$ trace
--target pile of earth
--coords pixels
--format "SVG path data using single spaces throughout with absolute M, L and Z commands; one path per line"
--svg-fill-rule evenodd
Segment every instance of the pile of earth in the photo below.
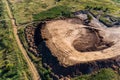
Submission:
M 93 17 L 93 18 L 90 23 L 89 22 L 86 26 L 84 23 L 84 19 L 82 18 L 81 20 L 81 14 L 80 14 L 76 16 L 78 17 L 77 18 L 73 18 L 61 20 L 53 20 L 45 22 L 42 22 L 33 29 L 32 28 L 27 31 L 26 36 L 31 35 L 33 35 L 29 37 L 31 38 L 27 38 L 28 44 L 30 40 L 28 39 L 32 38 L 33 40 L 33 45 L 37 47 L 36 50 L 39 49 L 39 52 L 35 52 L 35 54 L 39 54 L 42 55 L 43 66 L 47 69 L 49 69 L 52 71 L 51 76 L 54 77 L 55 80 L 58 79 L 65 77 L 73 77 L 77 75 L 79 75 L 91 73 L 95 71 L 97 71 L 102 68 L 111 68 L 119 72 L 120 62 L 120 49 L 119 51 L 120 43 L 120 27 L 108 28 L 103 24 Z M 32 31 L 33 31 L 33 33 L 29 33 Z M 28 26 L 26 29 L 29 28 Z

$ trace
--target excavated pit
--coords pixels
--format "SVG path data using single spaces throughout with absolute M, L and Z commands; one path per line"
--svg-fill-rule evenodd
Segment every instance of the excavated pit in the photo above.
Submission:
M 91 51 L 95 50 L 95 44 L 99 42 L 96 35 L 94 34 L 95 33 L 88 30 L 86 30 L 85 34 L 84 34 L 81 36 L 74 40 L 72 44 L 75 49 L 81 52 L 84 52 Z
M 98 31 L 95 30 L 85 29 L 85 32 L 84 33 L 80 33 L 79 35 L 81 36 L 77 38 L 72 42 L 73 47 L 78 51 L 82 52 L 86 52 L 97 51 L 105 49 L 111 47 L 112 45 L 109 46 L 109 43 L 105 42 L 103 42 L 101 37 L 99 35 Z M 82 36 L 80 35 L 82 34 Z
M 117 44 L 112 41 L 109 41 L 109 39 L 104 39 L 106 35 L 100 32 L 96 29 L 89 28 L 83 25 L 82 24 L 79 19 L 73 18 L 75 19 L 56 20 L 46 22 L 38 24 L 35 30 L 32 28 L 31 27 L 31 26 L 26 28 L 27 32 L 25 33 L 27 38 L 26 38 L 29 43 L 32 43 L 36 45 L 35 47 L 33 44 L 33 50 L 37 48 L 38 50 L 39 48 L 39 54 L 37 51 L 36 54 L 42 55 L 42 60 L 43 66 L 47 69 L 51 69 L 52 73 L 50 75 L 54 77 L 53 79 L 56 80 L 58 80 L 63 77 L 73 77 L 77 75 L 88 74 L 98 70 L 102 68 L 111 68 L 120 73 L 119 69 L 120 65 L 120 58 L 119 44 L 120 46 L 119 39 L 119 32 L 120 28 L 116 28 L 119 30 L 110 29 L 111 31 L 116 32 L 117 32 L 117 39 L 116 38 L 114 34 L 112 37 L 115 40 L 118 40 Z M 56 32 L 59 32 L 59 34 L 63 34 L 65 35 L 60 37 Z M 81 28 L 80 28 L 76 26 L 82 25 Z M 63 36 L 66 40 L 67 41 L 63 41 Z M 53 32 L 55 32 L 56 33 L 52 35 Z M 69 47 L 70 46 L 72 46 L 72 49 Z M 66 30 L 68 31 L 64 31 L 64 28 Z M 30 42 L 30 39 L 34 39 L 32 40 Z M 55 42 L 58 40 L 58 43 Z M 61 41 L 63 42 L 65 43 L 61 43 Z M 67 43 L 68 45 L 67 47 L 66 45 Z M 57 27 L 57 28 L 55 27 L 56 25 Z M 29 45 L 30 47 L 32 46 L 30 45 Z M 55 25 L 52 24 L 54 23 Z M 72 23 L 72 27 L 71 25 Z
M 81 63 L 84 63 L 98 60 L 109 59 L 120 55 L 118 47 L 120 46 L 119 43 L 119 33 L 120 35 L 119 29 L 113 29 L 101 27 L 99 24 L 99 27 L 97 26 L 94 27 L 85 25 L 80 22 L 74 23 L 75 20 L 78 21 L 78 20 L 74 18 L 74 19 L 70 18 L 72 19 L 57 20 L 49 21 L 45 23 L 44 27 L 42 27 L 41 32 L 42 38 L 45 39 L 46 46 L 48 47 L 51 52 L 52 55 L 56 57 L 59 62 L 62 66 L 66 66 L 66 67 L 74 65 Z

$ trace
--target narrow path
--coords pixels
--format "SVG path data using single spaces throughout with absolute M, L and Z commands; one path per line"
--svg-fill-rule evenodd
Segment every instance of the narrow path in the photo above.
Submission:
M 23 46 L 20 41 L 19 37 L 17 33 L 18 33 L 17 30 L 16 22 L 15 21 L 10 8 L 7 0 L 3 0 L 4 4 L 5 2 L 6 7 L 10 20 L 12 24 L 14 36 L 19 47 L 24 57 L 27 62 L 28 65 L 30 69 L 32 74 L 33 80 L 41 80 L 39 75 L 34 65 L 27 54 L 26 50 L 23 48 Z

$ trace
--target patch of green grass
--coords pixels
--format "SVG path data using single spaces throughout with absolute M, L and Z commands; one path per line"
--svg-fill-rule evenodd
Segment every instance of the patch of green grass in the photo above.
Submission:
M 71 17 L 72 16 L 70 10 L 71 9 L 65 6 L 57 6 L 55 7 L 54 7 L 50 9 L 49 9 L 46 11 L 41 12 L 37 14 L 33 15 L 34 20 L 43 20 L 56 18 L 63 17 Z
M 109 69 L 101 69 L 98 73 L 90 75 L 85 75 L 73 78 L 72 80 L 120 80 L 120 75 L 119 75 L 112 70 L 113 69 L 107 68 Z
M 66 0 L 62 0 L 60 1 L 55 5 L 62 5 L 60 6 L 67 5 L 65 6 L 69 8 L 69 12 L 73 12 L 79 10 L 83 10 L 87 8 L 85 7 L 90 7 L 90 10 L 92 13 L 99 14 L 101 10 L 105 13 L 103 14 L 107 14 L 116 16 L 120 16 L 118 12 L 120 11 L 120 6 L 115 4 L 116 3 L 111 0 L 72 0 L 74 1 Z M 57 17 L 59 17 L 55 15 L 59 13 L 56 12 L 60 12 L 56 10 L 57 11 L 52 10 L 54 11 L 54 13 L 50 13 L 49 15 L 49 10 L 50 10 L 53 8 L 49 9 L 47 11 L 43 11 L 39 13 L 36 14 L 36 16 L 35 18 L 33 14 L 33 16 L 34 20 L 38 19 L 39 20 L 38 16 L 42 18 L 44 17 L 42 16 L 46 16 L 44 18 L 48 19 L 46 18 L 49 16 L 54 17 L 52 16 Z M 68 9 L 63 9 L 64 12 Z M 59 8 L 57 9 L 59 10 Z M 48 11 L 48 15 L 47 13 Z M 54 15 L 51 15 L 52 14 Z
M 35 14 L 39 14 L 40 12 L 42 13 L 43 11 L 43 13 L 47 10 L 48 10 L 53 7 L 58 6 L 65 6 L 69 7 L 71 12 L 73 12 L 79 10 L 83 10 L 87 7 L 85 6 L 91 6 L 93 8 L 98 7 L 102 7 L 104 9 L 108 8 L 108 10 L 107 14 L 109 14 L 115 16 L 119 16 L 120 18 L 120 13 L 119 15 L 120 9 L 120 4 L 112 0 L 71 0 L 73 1 L 69 0 L 59 0 L 61 1 L 55 0 L 21 0 L 21 2 L 15 2 L 16 0 L 13 3 L 11 0 L 7 0 L 10 1 L 11 8 L 14 14 L 14 16 L 17 22 L 17 24 L 21 24 L 30 22 L 34 20 L 32 15 Z
M 112 0 L 119 3 L 120 3 L 120 0 Z
M 104 21 L 106 25 L 112 25 L 112 22 L 106 18 L 102 16 L 101 15 L 100 19 L 103 23 Z
M 120 78 L 120 76 L 111 69 L 101 69 L 100 72 L 99 72 L 96 74 L 91 76 L 90 80 L 119 80 Z
M 90 76 L 88 75 L 81 75 L 83 76 L 79 76 L 72 79 L 73 80 L 89 80 Z

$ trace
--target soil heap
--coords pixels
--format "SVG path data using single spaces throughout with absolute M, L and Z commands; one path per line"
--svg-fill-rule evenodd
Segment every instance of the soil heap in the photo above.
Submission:
M 42 37 L 45 41 L 47 46 L 50 50 L 52 55 L 58 59 L 59 63 L 63 66 L 71 66 L 77 64 L 89 62 L 102 60 L 105 59 L 110 59 L 116 57 L 120 55 L 120 48 L 119 50 L 120 44 L 120 29 L 119 27 L 111 28 L 103 27 L 103 23 L 102 25 L 95 24 L 100 22 L 97 22 L 91 21 L 91 25 L 84 25 L 80 19 L 78 18 L 72 18 L 70 19 L 58 20 L 54 20 L 46 22 L 45 26 L 41 28 Z M 95 25 L 93 26 L 92 26 L 93 24 Z

